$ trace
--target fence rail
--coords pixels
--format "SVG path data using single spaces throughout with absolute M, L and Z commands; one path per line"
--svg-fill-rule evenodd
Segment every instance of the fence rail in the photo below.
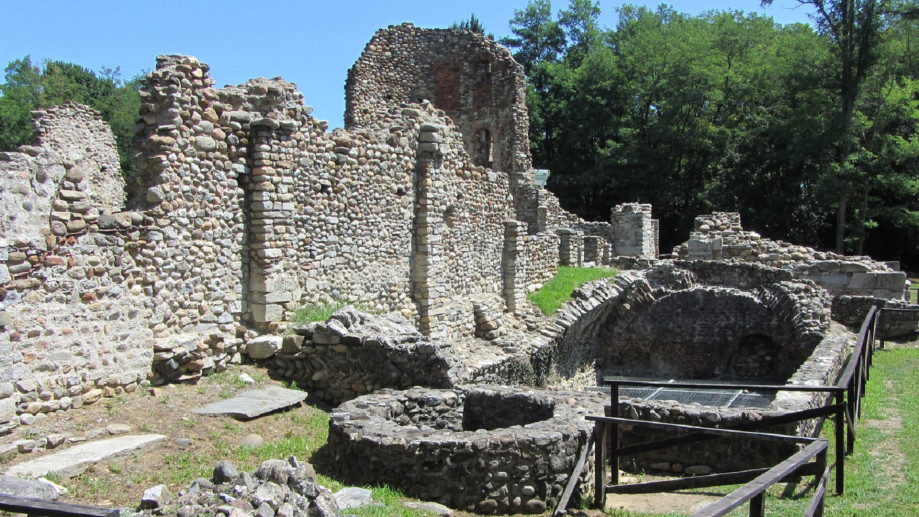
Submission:
M 65 517 L 116 517 L 120 516 L 120 510 L 81 505 L 6 495 L 0 494 L 0 511 L 5 511 L 17 513 L 22 513 L 32 516 Z

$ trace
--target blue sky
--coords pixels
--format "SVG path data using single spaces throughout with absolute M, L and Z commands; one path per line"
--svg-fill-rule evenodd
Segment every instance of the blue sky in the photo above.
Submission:
M 159 0 L 151 3 L 132 0 L 61 1 L 42 0 L 5 5 L 6 19 L 0 23 L 0 62 L 4 67 L 11 61 L 29 55 L 35 63 L 48 59 L 68 61 L 93 69 L 120 67 L 125 79 L 154 68 L 157 54 L 179 53 L 193 55 L 211 66 L 211 76 L 218 86 L 242 83 L 252 77 L 282 77 L 297 84 L 317 118 L 329 120 L 333 128 L 343 124 L 345 74 L 378 28 L 409 21 L 420 27 L 445 27 L 474 13 L 497 39 L 509 35 L 508 23 L 516 10 L 525 8 L 527 0 L 481 0 L 452 1 L 410 0 L 312 0 L 267 2 L 228 0 Z M 761 7 L 759 0 L 666 1 L 678 11 L 694 14 L 709 10 L 757 11 L 772 17 L 778 23 L 808 22 L 809 9 L 793 0 L 776 0 L 770 7 Z M 600 0 L 602 26 L 611 27 L 616 24 L 616 8 L 625 3 L 654 6 L 662 2 Z M 553 0 L 554 11 L 566 8 L 568 0 Z

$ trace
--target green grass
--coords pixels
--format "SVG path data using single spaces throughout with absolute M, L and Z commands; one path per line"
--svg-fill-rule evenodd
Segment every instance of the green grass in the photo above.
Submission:
M 919 303 L 919 286 L 919 277 L 913 277 L 908 279 L 911 283 L 908 299 L 912 303 Z
M 325 321 L 336 311 L 345 305 L 344 302 L 333 302 L 320 304 L 308 305 L 295 310 L 291 322 L 295 324 L 304 324 L 312 322 Z
M 845 493 L 841 496 L 835 496 L 835 470 L 828 484 L 825 511 L 826 516 L 889 517 L 914 517 L 919 515 L 919 416 L 919 348 L 895 348 L 876 352 L 866 391 L 853 454 L 846 457 L 845 472 Z M 813 495 L 812 477 L 797 483 L 775 485 L 769 489 L 765 505 L 766 515 L 780 517 L 801 516 Z M 829 440 L 829 462 L 834 460 L 833 423 L 829 420 L 824 427 L 823 436 Z M 608 515 L 619 517 L 629 516 L 664 517 L 670 514 L 618 512 L 610 509 Z M 708 492 L 726 494 L 741 485 L 703 489 Z M 749 507 L 745 505 L 728 514 L 732 516 L 748 516 Z
M 555 277 L 544 284 L 542 288 L 528 296 L 528 300 L 535 304 L 547 315 L 551 315 L 569 299 L 573 290 L 590 281 L 605 278 L 614 277 L 617 273 L 616 269 L 575 267 L 560 266 Z

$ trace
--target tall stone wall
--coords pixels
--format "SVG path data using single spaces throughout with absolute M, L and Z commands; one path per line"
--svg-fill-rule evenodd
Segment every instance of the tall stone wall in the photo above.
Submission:
M 346 86 L 346 126 L 353 127 L 368 125 L 386 114 L 392 105 L 430 101 L 454 120 L 462 135 L 465 148 L 474 164 L 505 172 L 529 171 L 531 166 L 528 139 L 528 117 L 525 102 L 525 79 L 522 66 L 516 63 L 508 50 L 482 35 L 467 31 L 427 29 L 416 28 L 411 23 L 380 29 L 365 48 L 360 58 L 349 71 Z
M 153 354 L 145 290 L 146 272 L 139 250 L 143 244 L 140 229 L 147 221 L 142 214 L 111 213 L 123 203 L 124 189 L 113 135 L 98 113 L 84 106 L 70 103 L 35 112 L 35 142 L 14 152 L 0 153 L 0 194 L 4 198 L 0 216 L 0 415 L 0 433 L 51 412 L 80 406 L 121 391 L 137 389 L 149 370 Z
M 244 292 L 246 228 L 252 223 L 245 212 L 246 193 L 240 184 L 240 175 L 248 165 L 237 146 L 230 144 L 238 138 L 229 124 L 222 124 L 216 110 L 218 96 L 208 75 L 208 67 L 189 56 L 159 56 L 157 60 L 157 69 L 148 76 L 141 92 L 141 120 L 135 132 L 135 145 L 140 150 L 136 174 L 129 188 L 129 206 L 145 210 L 152 223 L 143 228 L 142 235 L 147 244 L 142 252 L 151 283 L 146 289 L 152 308 L 151 325 L 157 337 L 193 332 L 222 325 L 224 331 L 233 332 L 236 316 L 242 312 L 240 293 Z
M 327 132 L 327 124 L 312 117 L 295 85 L 279 79 L 254 79 L 242 85 L 214 89 L 207 65 L 188 55 L 158 56 L 156 69 L 144 80 L 134 142 L 137 172 L 126 185 L 120 174 L 113 136 L 96 112 L 74 103 L 36 112 L 36 143 L 0 156 L 0 345 L 5 347 L 0 364 L 0 431 L 48 412 L 72 407 L 151 382 L 191 379 L 240 360 L 248 342 L 259 333 L 285 325 L 293 310 L 305 304 L 348 301 L 377 312 L 400 313 L 428 335 L 450 338 L 489 334 L 502 311 L 519 312 L 527 292 L 553 275 L 559 259 L 559 223 L 593 235 L 609 235 L 608 223 L 587 223 L 560 209 L 556 199 L 517 171 L 529 169 L 522 72 L 506 50 L 475 34 L 400 27 L 382 30 L 352 72 L 349 81 L 349 129 Z M 414 51 L 418 67 L 385 84 L 362 74 L 389 51 L 403 67 Z M 493 156 L 483 164 L 468 133 L 479 121 L 489 124 Z M 438 91 L 459 89 L 457 112 L 436 107 Z M 431 68 L 445 56 L 460 68 L 455 76 Z M 401 101 L 385 92 L 401 80 L 409 96 Z M 407 103 L 418 98 L 433 98 L 434 102 Z

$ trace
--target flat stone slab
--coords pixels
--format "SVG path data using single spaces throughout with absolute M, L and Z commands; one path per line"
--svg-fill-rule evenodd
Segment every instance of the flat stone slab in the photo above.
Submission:
M 150 446 L 166 440 L 167 436 L 156 434 L 147 434 L 143 435 L 127 435 L 80 444 L 57 453 L 46 455 L 36 459 L 16 465 L 8 469 L 5 474 L 9 476 L 36 478 L 52 474 L 56 474 L 62 477 L 71 477 L 80 473 L 89 466 L 103 460 L 127 455 L 142 448 Z
M 60 495 L 56 489 L 49 483 L 43 481 L 27 479 L 3 475 L 0 475 L 0 494 L 8 495 L 17 497 L 53 501 L 57 499 Z
M 299 390 L 294 390 L 276 386 L 270 386 L 264 389 L 244 392 L 232 398 L 216 402 L 193 410 L 197 414 L 216 416 L 225 415 L 244 420 L 251 419 L 274 411 L 301 403 L 307 396 L 306 392 Z

